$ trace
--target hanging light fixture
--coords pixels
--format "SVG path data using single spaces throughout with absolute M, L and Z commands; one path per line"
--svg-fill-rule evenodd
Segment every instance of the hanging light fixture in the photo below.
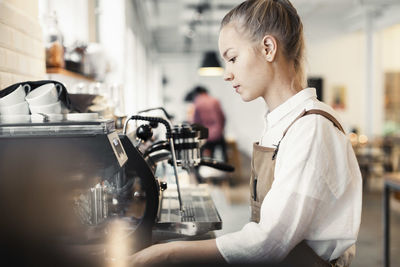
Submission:
M 204 57 L 201 66 L 198 70 L 198 74 L 201 76 L 218 76 L 222 75 L 224 71 L 219 62 L 216 54 L 215 51 L 207 51 L 204 55 Z
M 216 52 L 214 50 L 210 50 L 205 52 L 201 66 L 198 70 L 198 74 L 201 76 L 218 76 L 223 75 L 224 71 L 219 62 Z M 197 6 L 197 12 L 203 17 L 203 21 L 207 29 L 207 34 L 206 38 L 208 39 L 207 42 L 209 44 L 213 43 L 211 32 L 211 28 L 210 23 L 213 20 L 210 16 L 211 7 L 210 0 L 204 0 L 201 4 Z M 206 15 L 205 13 L 206 9 L 208 11 Z M 205 21 L 206 19 L 207 17 L 207 21 Z

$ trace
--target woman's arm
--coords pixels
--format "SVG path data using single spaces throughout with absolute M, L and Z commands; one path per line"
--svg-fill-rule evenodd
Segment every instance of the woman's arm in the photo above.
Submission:
M 129 266 L 144 266 L 166 264 L 164 265 L 186 263 L 225 263 L 224 259 L 217 248 L 215 239 L 209 239 L 211 240 L 191 241 L 179 241 L 154 245 L 139 252 L 129 257 Z

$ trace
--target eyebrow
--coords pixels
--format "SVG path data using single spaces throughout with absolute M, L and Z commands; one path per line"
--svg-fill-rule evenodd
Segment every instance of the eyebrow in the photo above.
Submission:
M 225 51 L 223 54 L 223 58 L 226 58 L 227 56 L 228 51 L 232 49 L 233 48 L 229 48 L 226 50 Z

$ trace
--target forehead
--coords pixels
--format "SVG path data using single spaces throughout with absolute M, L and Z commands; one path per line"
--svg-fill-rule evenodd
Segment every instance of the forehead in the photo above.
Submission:
M 226 25 L 221 29 L 219 37 L 219 49 L 222 57 L 224 55 L 223 54 L 226 50 L 231 48 L 235 49 L 239 49 L 252 47 L 256 44 L 250 40 L 249 39 L 248 35 L 241 31 L 239 32 L 235 24 L 231 23 Z
M 239 34 L 237 31 L 236 27 L 231 23 L 226 25 L 221 29 L 219 37 L 219 43 L 220 49 L 221 49 L 230 45 L 232 45 L 237 42 L 239 38 Z

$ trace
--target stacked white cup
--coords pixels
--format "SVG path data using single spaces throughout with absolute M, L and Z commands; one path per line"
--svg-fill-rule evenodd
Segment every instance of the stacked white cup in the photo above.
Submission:
M 53 83 L 47 83 L 31 91 L 26 95 L 25 100 L 29 103 L 29 108 L 32 114 L 43 114 L 47 115 L 52 114 L 61 114 L 62 110 L 62 106 L 60 100 L 59 102 L 59 97 L 61 93 L 61 87 L 57 86 Z
M 26 93 L 25 92 L 30 90 L 30 86 L 27 84 L 23 85 L 20 85 L 17 89 L 1 98 L 0 99 L 0 123 L 25 123 L 30 121 L 29 110 L 28 104 L 25 100 Z

